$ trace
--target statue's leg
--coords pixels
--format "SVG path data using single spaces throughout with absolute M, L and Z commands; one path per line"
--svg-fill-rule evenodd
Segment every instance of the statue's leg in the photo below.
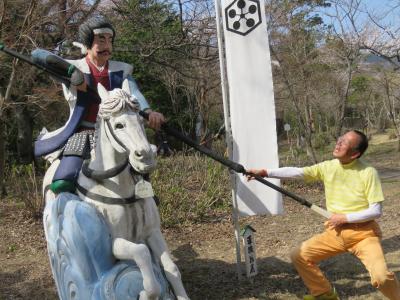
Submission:
M 184 287 L 181 279 L 181 275 L 178 268 L 172 259 L 168 249 L 167 245 L 163 236 L 160 230 L 156 228 L 147 240 L 147 242 L 153 252 L 160 260 L 165 272 L 168 281 L 171 285 L 174 292 L 178 300 L 189 299 Z
M 127 260 L 134 260 L 137 265 L 142 273 L 143 278 L 144 294 L 143 291 L 140 295 L 140 300 L 146 300 L 144 299 L 154 300 L 158 299 L 161 294 L 161 286 L 157 281 L 153 270 L 151 256 L 150 252 L 147 246 L 143 244 L 136 244 L 121 238 L 116 238 L 113 242 L 113 252 L 114 256 L 118 259 Z
M 83 158 L 79 156 L 73 155 L 63 156 L 53 178 L 53 181 L 50 188 L 54 193 L 69 192 L 75 192 L 75 185 L 81 169 L 83 162 Z

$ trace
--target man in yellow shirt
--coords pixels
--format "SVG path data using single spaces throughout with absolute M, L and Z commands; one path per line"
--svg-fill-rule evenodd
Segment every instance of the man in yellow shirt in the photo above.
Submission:
M 382 210 L 382 202 L 384 198 L 379 178 L 376 170 L 359 159 L 368 147 L 367 137 L 361 131 L 353 130 L 348 132 L 338 139 L 332 155 L 335 159 L 304 168 L 294 168 L 290 167 L 275 169 L 251 169 L 247 172 L 261 176 L 275 178 L 302 178 L 308 181 L 320 181 L 324 182 L 327 210 L 333 214 L 325 224 L 325 231 L 304 242 L 290 254 L 294 265 L 311 294 L 304 296 L 304 300 L 334 300 L 339 299 L 336 292 L 318 267 L 318 262 L 341 253 L 350 252 L 359 258 L 370 273 L 372 285 L 380 290 L 390 300 L 400 300 L 400 285 L 394 273 L 388 271 L 380 242 L 381 236 L 379 226 L 375 220 L 381 216 Z

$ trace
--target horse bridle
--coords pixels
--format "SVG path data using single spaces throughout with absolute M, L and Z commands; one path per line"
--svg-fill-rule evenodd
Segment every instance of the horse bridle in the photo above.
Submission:
M 122 163 L 114 167 L 107 170 L 95 170 L 89 167 L 90 159 L 86 159 L 82 167 L 82 173 L 87 177 L 99 181 L 110 178 L 116 176 L 120 173 L 126 168 L 129 163 L 129 150 L 123 143 L 115 134 L 112 129 L 112 126 L 109 119 L 105 119 L 106 125 L 116 143 L 122 147 L 125 151 L 126 156 Z M 134 193 L 132 197 L 124 198 L 116 198 L 104 196 L 99 194 L 93 193 L 81 186 L 77 182 L 76 186 L 78 191 L 84 195 L 92 199 L 108 204 L 119 204 L 121 205 L 134 203 L 138 200 Z M 110 138 L 105 130 L 107 138 L 110 139 Z M 133 169 L 133 167 L 130 168 Z
M 124 149 L 126 155 L 123 161 L 119 164 L 107 170 L 95 170 L 89 167 L 90 159 L 85 160 L 82 166 L 82 173 L 87 177 L 99 181 L 110 178 L 116 176 L 120 173 L 126 168 L 129 163 L 129 150 L 123 143 L 115 134 L 112 129 L 112 126 L 109 119 L 106 119 L 105 122 L 108 129 L 116 143 Z M 107 138 L 108 136 L 106 131 Z

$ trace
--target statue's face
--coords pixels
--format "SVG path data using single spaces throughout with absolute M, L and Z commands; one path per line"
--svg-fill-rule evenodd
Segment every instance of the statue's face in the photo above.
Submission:
M 112 34 L 106 33 L 100 33 L 102 34 L 98 34 L 94 35 L 94 38 L 92 46 L 90 50 L 92 54 L 93 58 L 94 58 L 99 61 L 107 61 L 110 59 L 112 52 L 112 42 L 113 38 Z

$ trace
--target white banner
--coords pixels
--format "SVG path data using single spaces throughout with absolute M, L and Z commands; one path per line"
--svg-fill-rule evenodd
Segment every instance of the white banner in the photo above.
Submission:
M 229 89 L 229 101 L 233 148 L 231 158 L 246 168 L 277 168 L 279 164 L 277 143 L 275 109 L 271 65 L 265 13 L 265 5 L 264 0 L 221 0 L 221 6 L 223 29 L 223 36 L 224 44 L 227 85 Z M 267 214 L 279 214 L 283 212 L 282 202 L 280 193 L 256 181 L 247 182 L 243 176 L 236 176 L 236 189 L 239 214 L 244 215 Z M 270 179 L 272 183 L 279 185 L 279 180 Z

